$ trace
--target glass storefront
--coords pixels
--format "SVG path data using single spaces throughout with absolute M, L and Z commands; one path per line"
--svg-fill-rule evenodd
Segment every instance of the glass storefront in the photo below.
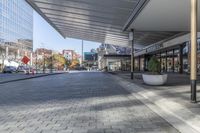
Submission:
M 173 56 L 174 58 L 173 54 L 173 50 L 172 50 L 168 52 L 167 53 L 167 72 L 173 72 L 174 67 L 173 60 Z
M 144 58 L 140 59 L 140 70 L 144 71 L 142 70 L 146 69 L 144 67 L 144 64 L 145 66 L 144 59 L 148 65 L 148 61 L 152 56 L 156 56 L 160 62 L 161 64 L 161 72 L 168 72 L 185 73 L 190 73 L 190 65 L 189 67 L 190 61 L 190 42 L 186 42 L 181 45 L 177 45 L 176 47 L 170 49 L 169 47 L 166 51 L 162 50 L 161 52 L 159 51 L 152 54 L 144 55 L 148 57 L 146 59 Z M 198 43 L 197 62 L 197 69 L 199 75 L 200 73 L 200 39 L 198 39 Z M 138 62 L 137 62 L 135 64 L 138 68 Z M 138 56 L 137 60 L 139 58 Z
M 137 53 L 138 55 L 138 57 L 136 57 L 136 60 L 139 60 L 140 57 L 140 66 L 138 61 L 135 62 L 135 67 L 136 65 L 137 70 L 144 71 L 148 71 L 147 67 L 149 61 L 152 56 L 156 56 L 157 58 L 160 62 L 160 66 L 161 72 L 165 73 L 166 72 L 185 73 L 190 73 L 190 41 L 188 41 L 181 44 L 174 45 L 171 47 L 165 47 L 161 49 L 161 48 L 156 49 L 156 48 L 150 51 L 148 51 L 148 47 L 141 52 L 143 53 Z M 200 38 L 198 38 L 197 41 L 197 71 L 200 76 Z M 146 54 L 143 54 L 144 53 Z M 139 67 L 141 68 L 138 68 Z

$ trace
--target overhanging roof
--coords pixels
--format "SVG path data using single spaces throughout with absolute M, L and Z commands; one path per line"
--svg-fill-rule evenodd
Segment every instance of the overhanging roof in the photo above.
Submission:
M 124 30 L 129 30 L 133 28 L 140 31 L 190 31 L 190 0 L 150 0 L 143 9 L 133 21 L 132 19 L 132 23 L 129 22 L 130 25 L 127 26 L 127 25 L 124 26 Z M 200 9 L 200 0 L 198 0 L 198 9 Z M 199 14 L 198 16 L 200 19 L 200 10 L 198 10 Z M 198 29 L 200 32 L 200 25 Z
M 147 27 L 152 24 L 148 24 L 148 20 L 145 19 L 146 22 L 142 22 L 138 20 L 143 12 L 144 9 L 150 5 L 151 5 L 151 1 L 157 1 L 155 0 L 101 0 L 26 0 L 46 21 L 52 26 L 64 37 L 80 39 L 98 42 L 123 46 L 129 46 L 128 33 L 131 27 L 136 29 L 135 36 L 135 43 L 137 48 L 141 48 L 150 44 L 157 42 L 175 35 L 180 32 L 177 31 L 163 30 L 151 30 L 141 29 L 141 27 Z M 123 31 L 124 24 L 129 24 L 127 27 L 128 31 Z M 162 1 L 170 1 L 168 0 L 159 0 Z M 140 25 L 144 23 L 146 25 Z M 161 9 L 157 11 L 160 12 Z M 174 0 L 179 1 L 181 0 Z
M 128 45 L 128 32 L 122 32 L 122 27 L 134 9 L 139 7 L 141 2 L 145 2 L 145 0 L 27 0 L 28 3 L 44 18 L 64 37 L 68 37 L 87 40 L 105 43 L 120 45 Z

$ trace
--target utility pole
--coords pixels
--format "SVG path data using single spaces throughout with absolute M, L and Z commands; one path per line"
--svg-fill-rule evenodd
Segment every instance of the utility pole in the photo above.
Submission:
M 36 49 L 36 75 L 38 72 L 38 49 Z
M 83 64 L 83 55 L 84 57 L 83 53 L 83 49 L 84 41 L 82 39 L 82 50 L 81 63 L 81 67 Z

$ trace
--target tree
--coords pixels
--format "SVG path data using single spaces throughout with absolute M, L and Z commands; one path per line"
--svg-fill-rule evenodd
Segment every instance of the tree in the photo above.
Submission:
M 80 65 L 78 60 L 77 59 L 73 59 L 71 63 L 70 68 L 75 68 L 75 66 L 79 66 Z

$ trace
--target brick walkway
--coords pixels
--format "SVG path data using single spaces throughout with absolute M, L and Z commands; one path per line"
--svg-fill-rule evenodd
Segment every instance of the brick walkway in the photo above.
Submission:
M 144 132 L 153 133 L 175 133 L 179 132 L 163 119 L 134 97 L 122 87 L 110 76 L 104 73 L 92 72 L 86 72 L 84 73 L 77 73 L 65 74 L 28 80 L 15 82 L 6 84 L 0 85 L 0 133 L 140 133 Z

